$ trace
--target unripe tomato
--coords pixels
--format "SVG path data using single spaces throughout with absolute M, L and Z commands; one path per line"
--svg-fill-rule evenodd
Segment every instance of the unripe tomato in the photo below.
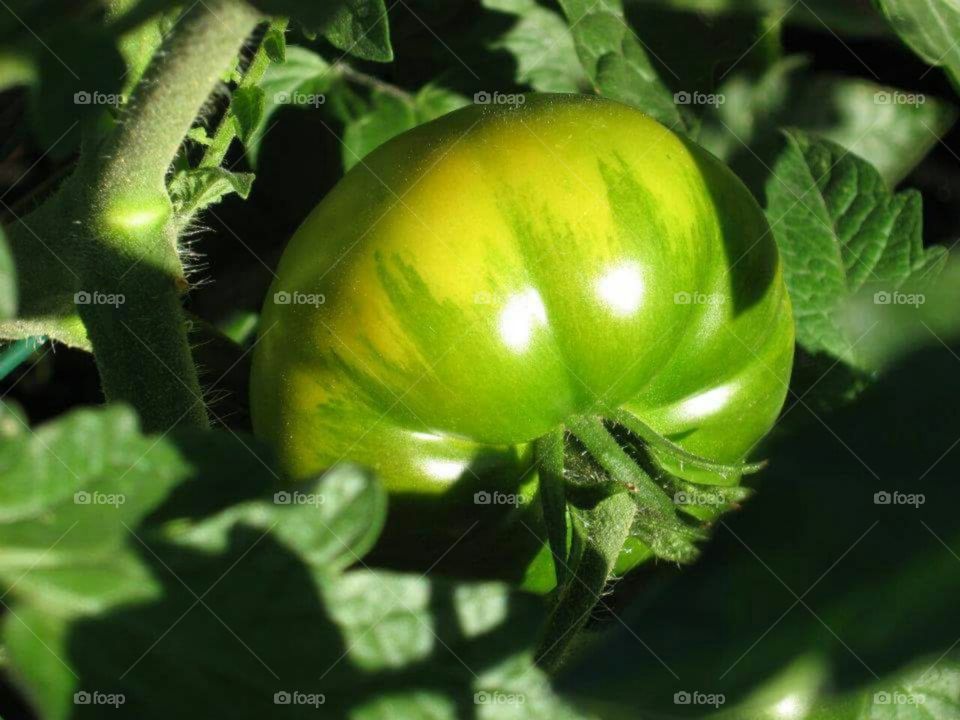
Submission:
M 740 461 L 768 431 L 784 401 L 793 356 L 793 322 L 774 241 L 761 210 L 743 184 L 713 156 L 634 109 L 593 96 L 530 95 L 518 106 L 470 106 L 396 137 L 359 162 L 312 212 L 287 247 L 265 305 L 253 364 L 252 409 L 255 432 L 272 445 L 286 474 L 302 478 L 347 460 L 375 468 L 391 495 L 391 511 L 379 555 L 402 564 L 426 566 L 458 544 L 450 556 L 504 576 L 521 577 L 544 543 L 534 496 L 538 485 L 530 443 L 575 415 L 626 409 L 691 453 L 720 461 Z M 735 483 L 738 478 L 716 476 L 665 461 L 670 472 L 703 483 Z M 632 542 L 621 571 L 647 556 L 641 543 Z

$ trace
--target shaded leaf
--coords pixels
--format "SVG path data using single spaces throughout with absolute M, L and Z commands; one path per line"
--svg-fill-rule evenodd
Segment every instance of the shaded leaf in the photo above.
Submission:
M 222 552 L 228 547 L 232 528 L 238 523 L 267 532 L 274 532 L 278 540 L 299 553 L 308 564 L 318 569 L 331 572 L 341 570 L 354 564 L 370 550 L 381 532 L 386 513 L 386 495 L 370 473 L 355 467 L 345 465 L 335 468 L 310 484 L 302 483 L 276 491 L 269 503 L 259 499 L 233 505 L 217 515 L 201 522 L 174 523 L 167 527 L 167 534 L 177 543 L 210 552 Z
M 935 98 L 879 85 L 865 80 L 831 75 L 812 75 L 803 71 L 806 61 L 798 56 L 792 56 L 773 64 L 760 77 L 748 72 L 734 74 L 718 89 L 725 101 L 705 116 L 699 142 L 730 164 L 752 188 L 759 191 L 783 143 L 779 128 L 787 126 L 811 132 L 840 144 L 871 163 L 891 186 L 895 185 L 913 169 L 954 123 L 957 113 L 951 105 Z
M 280 28 L 271 24 L 266 33 L 263 40 L 263 46 L 267 55 L 271 62 L 281 64 L 286 61 L 286 33 Z
M 374 149 L 393 137 L 416 126 L 417 122 L 416 112 L 412 102 L 392 94 L 384 93 L 375 93 L 372 98 L 372 110 L 349 124 L 344 130 L 342 156 L 344 169 L 348 170 Z
M 904 179 L 951 128 L 957 116 L 955 108 L 933 97 L 877 85 L 868 81 L 839 77 L 821 76 L 811 80 L 792 100 L 786 115 L 796 118 L 801 125 L 846 148 L 871 163 L 892 187 Z M 833 123 L 827 123 L 828 112 L 833 115 Z
M 17 317 L 0 321 L 0 339 L 16 340 L 42 336 L 76 348 L 90 351 L 90 347 L 85 328 L 77 313 L 76 296 L 79 277 L 72 267 L 73 257 L 72 235 L 63 231 L 62 215 L 63 209 L 55 197 L 28 215 L 17 217 L 4 228 L 13 257 L 17 286 Z
M 884 370 L 903 357 L 924 347 L 953 343 L 960 339 L 960 315 L 955 311 L 960 305 L 960 258 L 951 254 L 942 272 L 934 278 L 920 278 L 917 284 L 909 281 L 901 287 L 898 299 L 911 302 L 894 302 L 894 296 L 880 296 L 892 302 L 878 303 L 876 295 L 868 291 L 856 294 L 841 306 L 837 313 L 838 323 L 848 337 L 861 338 L 857 345 L 858 357 L 864 366 L 872 370 Z
M 960 31 L 960 5 L 951 0 L 876 0 L 877 5 L 894 30 L 908 46 L 928 64 L 939 67 L 944 67 L 956 87 L 960 87 L 960 47 L 957 42 Z
M 379 91 L 373 94 L 371 99 L 372 109 L 348 124 L 343 135 L 343 160 L 345 171 L 349 169 L 369 153 L 390 139 L 403 132 L 467 104 L 467 99 L 453 92 L 435 86 L 427 85 L 416 96 L 408 97 L 402 94 Z
M 660 79 L 639 39 L 624 17 L 619 0 L 603 0 L 593 4 L 585 0 L 561 0 L 560 4 L 567 18 L 581 63 L 588 76 L 600 94 L 637 107 L 669 127 L 684 130 L 683 119 L 673 99 L 673 94 Z
M 389 62 L 394 58 L 389 36 L 389 25 L 385 0 L 346 0 L 340 3 L 331 20 L 323 27 L 322 34 L 333 45 L 348 54 L 363 59 L 384 62 Z
M 584 89 L 588 82 L 578 58 L 571 33 L 564 19 L 557 13 L 541 6 L 532 0 L 484 0 L 484 7 L 516 15 L 517 19 L 513 26 L 491 45 L 493 49 L 506 49 L 517 61 L 516 81 L 543 92 L 576 92 Z
M 0 86 L 30 84 L 28 127 L 50 157 L 66 158 L 79 146 L 79 125 L 83 120 L 107 111 L 109 105 L 116 106 L 122 89 L 121 82 L 125 68 L 116 37 L 101 19 L 99 3 L 76 3 L 57 0 L 42 3 L 31 0 L 6 0 L 0 8 Z M 84 95 L 97 98 L 97 102 L 83 102 Z
M 865 287 L 879 293 L 892 293 L 908 281 L 934 276 L 946 257 L 944 248 L 923 248 L 921 201 L 918 193 L 910 191 L 892 195 L 877 171 L 871 165 L 835 144 L 798 131 L 786 132 L 787 146 L 774 167 L 767 185 L 767 214 L 784 263 L 785 278 L 793 303 L 798 342 L 810 353 L 824 352 L 857 367 L 856 338 L 847 337 L 838 325 L 836 315 L 844 299 Z
M 204 146 L 209 146 L 212 142 L 212 140 L 203 126 L 197 126 L 192 128 L 187 134 L 187 138 Z
M 74 308 L 73 312 L 61 314 L 12 319 L 0 321 L 0 338 L 7 340 L 19 340 L 37 337 L 46 337 L 70 347 L 92 353 L 92 346 L 87 335 L 85 327 Z
M 247 86 L 238 88 L 234 91 L 230 107 L 230 111 L 236 126 L 237 135 L 241 142 L 245 144 L 249 141 L 255 131 L 262 123 L 265 111 L 265 92 L 260 86 Z
M 309 484 L 297 484 L 276 492 L 275 477 L 251 439 L 215 431 L 142 436 L 131 410 L 116 408 L 72 413 L 24 438 L 0 439 L 0 461 L 6 481 L 0 489 L 0 574 L 5 592 L 4 643 L 18 679 L 43 717 L 53 720 L 99 718 L 112 697 L 121 717 L 158 718 L 228 715 L 243 720 L 283 715 L 325 717 L 420 719 L 427 707 L 435 718 L 500 718 L 505 705 L 515 718 L 582 717 L 555 696 L 531 657 L 542 609 L 539 598 L 518 595 L 496 583 L 457 583 L 363 569 L 342 574 L 339 570 L 358 561 L 380 531 L 385 511 L 385 493 L 368 473 L 344 466 Z

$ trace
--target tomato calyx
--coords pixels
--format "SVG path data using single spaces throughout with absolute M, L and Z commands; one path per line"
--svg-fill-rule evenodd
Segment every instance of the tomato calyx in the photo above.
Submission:
M 612 421 L 622 426 L 653 449 L 665 453 L 677 461 L 680 465 L 712 472 L 726 478 L 757 473 L 767 466 L 767 461 L 762 461 L 751 463 L 721 463 L 690 453 L 661 435 L 644 423 L 636 415 L 619 408 L 611 417 Z
M 710 521 L 723 510 L 735 508 L 750 495 L 750 489 L 735 484 L 742 475 L 758 472 L 766 463 L 722 463 L 692 454 L 653 430 L 630 412 L 620 409 L 605 415 L 578 415 L 534 443 L 540 474 L 540 499 L 556 574 L 553 608 L 539 652 L 539 662 L 548 668 L 557 666 L 576 630 L 584 624 L 614 573 L 629 539 L 639 540 L 654 556 L 676 563 L 691 563 L 698 555 L 697 542 L 706 539 Z M 697 482 L 674 474 L 679 468 L 703 471 L 717 477 L 723 484 Z

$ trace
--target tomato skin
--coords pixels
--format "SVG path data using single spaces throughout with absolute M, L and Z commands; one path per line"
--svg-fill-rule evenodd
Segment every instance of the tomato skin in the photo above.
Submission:
M 285 251 L 265 305 L 253 363 L 252 410 L 255 432 L 273 446 L 285 473 L 303 478 L 347 459 L 375 468 L 393 498 L 384 546 L 413 541 L 437 557 L 473 522 L 496 532 L 519 515 L 536 524 L 536 475 L 530 443 L 574 415 L 626 408 L 690 452 L 725 462 L 740 461 L 772 426 L 785 398 L 793 354 L 793 322 L 774 242 L 762 212 L 744 186 L 719 161 L 636 110 L 593 96 L 531 95 L 519 106 L 471 106 L 405 133 L 380 147 L 350 171 L 304 222 Z M 673 473 L 701 483 L 738 481 L 672 465 Z

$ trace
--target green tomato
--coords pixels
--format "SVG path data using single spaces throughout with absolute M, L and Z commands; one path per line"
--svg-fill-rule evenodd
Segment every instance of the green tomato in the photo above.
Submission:
M 425 567 L 446 556 L 478 573 L 524 579 L 528 586 L 546 590 L 553 580 L 537 505 L 532 442 L 576 415 L 626 409 L 691 453 L 724 462 L 740 461 L 771 428 L 785 399 L 793 355 L 793 322 L 774 241 L 761 210 L 743 184 L 713 156 L 632 108 L 592 96 L 531 94 L 518 106 L 469 106 L 394 138 L 357 164 L 313 211 L 288 245 L 264 307 L 253 364 L 252 411 L 255 432 L 274 447 L 284 472 L 299 479 L 348 460 L 374 468 L 391 494 L 391 510 L 378 556 L 396 564 Z M 671 472 L 703 484 L 738 481 L 663 460 Z M 640 541 L 630 541 L 617 568 L 623 572 L 650 555 Z

